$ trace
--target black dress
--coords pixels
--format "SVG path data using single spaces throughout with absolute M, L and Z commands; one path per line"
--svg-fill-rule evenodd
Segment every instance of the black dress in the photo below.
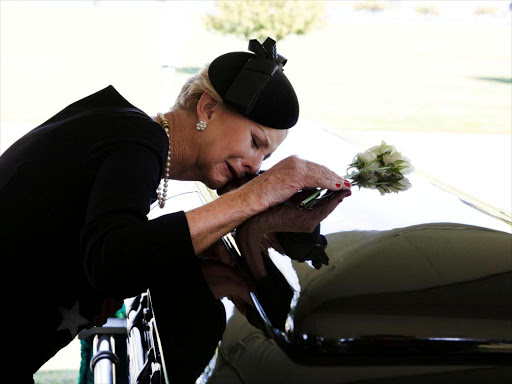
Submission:
M 161 126 L 122 97 L 114 88 L 110 86 L 72 104 L 18 140 L 0 156 L 0 249 L 2 265 L 3 317 L 11 325 L 4 348 L 8 351 L 7 365 L 20 374 L 31 376 L 60 349 L 69 343 L 82 328 L 93 326 L 93 318 L 97 321 L 106 300 L 110 298 L 122 299 L 138 295 L 150 288 L 158 292 L 156 296 L 170 299 L 163 305 L 172 307 L 172 296 L 180 289 L 180 301 L 195 301 L 196 316 L 212 307 L 220 320 L 223 314 L 222 304 L 214 298 L 203 277 L 192 244 L 185 214 L 181 212 L 165 215 L 153 220 L 147 220 L 150 204 L 156 200 L 156 192 L 167 156 L 169 141 Z M 221 320 L 214 333 L 222 334 L 223 326 Z M 187 316 L 176 307 L 173 316 Z M 178 288 L 186 281 L 188 291 Z

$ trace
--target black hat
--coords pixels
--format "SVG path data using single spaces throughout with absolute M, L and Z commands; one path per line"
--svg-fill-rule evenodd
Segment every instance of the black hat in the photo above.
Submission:
M 255 122 L 271 128 L 286 129 L 293 127 L 297 122 L 299 114 L 299 106 L 297 97 L 291 84 L 283 72 L 283 67 L 288 60 L 277 53 L 275 41 L 268 36 L 263 45 L 254 39 L 250 40 L 248 49 L 254 53 L 244 52 L 232 52 L 219 56 L 210 64 L 208 73 L 210 81 L 225 103 Z

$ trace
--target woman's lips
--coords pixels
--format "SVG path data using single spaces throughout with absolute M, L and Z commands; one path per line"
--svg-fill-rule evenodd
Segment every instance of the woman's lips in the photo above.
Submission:
M 236 179 L 238 179 L 238 176 L 234 170 L 227 161 L 226 164 L 227 170 L 230 176 L 231 176 L 231 180 Z

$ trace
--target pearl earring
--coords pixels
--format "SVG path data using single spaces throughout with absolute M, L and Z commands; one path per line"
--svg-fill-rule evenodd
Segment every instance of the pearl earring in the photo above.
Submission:
M 205 121 L 201 120 L 196 124 L 196 129 L 199 131 L 204 131 L 207 127 L 207 123 Z

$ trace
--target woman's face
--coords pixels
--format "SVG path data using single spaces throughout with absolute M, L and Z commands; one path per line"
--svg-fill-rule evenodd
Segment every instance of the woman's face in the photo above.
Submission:
M 252 121 L 241 114 L 213 101 L 209 95 L 204 93 L 198 106 L 199 118 L 208 122 L 208 127 L 203 131 L 198 131 L 196 135 L 201 135 L 199 142 L 199 147 L 197 162 L 201 175 L 201 179 L 209 188 L 218 189 L 230 181 L 248 174 L 254 174 L 258 172 L 263 161 L 270 156 L 283 141 L 287 134 L 287 130 L 268 128 Z M 201 106 L 203 96 L 211 103 Z

